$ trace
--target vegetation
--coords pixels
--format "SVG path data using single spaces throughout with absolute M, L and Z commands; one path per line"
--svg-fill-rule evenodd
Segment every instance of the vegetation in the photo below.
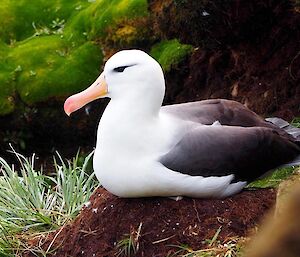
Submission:
M 192 52 L 193 48 L 192 46 L 184 44 L 180 44 L 180 42 L 176 39 L 173 40 L 163 41 L 153 46 L 151 50 L 151 54 L 161 65 L 164 71 L 167 72 L 173 67 L 171 66 L 175 66 L 182 61 Z
M 124 238 L 119 241 L 118 240 L 117 247 L 116 245 L 117 251 L 116 256 L 131 256 L 137 253 L 139 249 L 139 240 L 141 236 L 141 233 L 142 223 L 140 223 L 138 228 L 136 231 L 133 227 L 131 230 L 130 234 L 126 235 L 124 235 Z
M 16 1 L 4 0 L 0 7 L 1 14 L 0 21 L 2 25 L 0 29 L 0 115 L 11 113 L 15 107 L 18 94 L 22 102 L 30 105 L 37 102 L 43 101 L 51 97 L 58 97 L 73 93 L 82 89 L 89 85 L 99 73 L 103 58 L 102 50 L 99 42 L 105 38 L 110 28 L 116 26 L 123 18 L 131 19 L 147 16 L 147 0 L 120 0 L 106 1 L 100 0 L 96 1 L 76 0 L 71 1 L 63 0 L 52 2 L 41 0 L 33 4 L 26 0 Z
M 271 173 L 267 176 L 263 178 L 257 180 L 251 183 L 246 187 L 248 188 L 267 188 L 276 187 L 283 181 L 293 174 L 294 172 L 298 167 L 291 166 L 293 167 L 285 167 L 277 169 Z
M 293 125 L 295 127 L 300 128 L 300 117 L 297 117 L 293 119 L 291 123 L 291 125 Z
M 88 155 L 81 166 L 79 163 L 79 154 L 74 158 L 72 162 L 65 162 L 58 154 L 58 161 L 54 158 L 54 166 L 56 173 L 52 176 L 44 175 L 42 170 L 35 170 L 35 155 L 28 159 L 18 153 L 14 152 L 19 161 L 20 166 L 20 170 L 15 170 L 14 166 L 10 166 L 4 159 L 0 158 L 1 172 L 3 174 L 0 179 L 0 255 L 7 256 L 22 256 L 22 251 L 28 250 L 27 243 L 28 237 L 32 238 L 42 234 L 62 227 L 79 213 L 82 206 L 89 198 L 97 184 L 93 174 L 89 175 L 87 169 L 92 154 Z M 33 253 L 37 253 L 41 254 L 42 249 L 30 249 Z M 52 249 L 49 246 L 48 252 Z
M 212 239 L 207 240 L 201 243 L 207 246 L 199 250 L 194 250 L 187 245 L 174 245 L 170 246 L 179 249 L 175 252 L 167 257 L 175 257 L 179 256 L 184 257 L 235 257 L 241 257 L 243 253 L 242 249 L 245 244 L 247 240 L 246 238 L 236 237 L 228 238 L 221 242 L 218 238 L 221 231 L 221 226 L 216 232 Z

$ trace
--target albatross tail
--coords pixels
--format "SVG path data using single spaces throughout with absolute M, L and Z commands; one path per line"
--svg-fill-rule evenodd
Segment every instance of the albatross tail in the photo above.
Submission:
M 287 132 L 288 134 L 292 135 L 295 139 L 298 145 L 299 144 L 300 146 L 300 128 L 295 127 L 286 121 L 280 118 L 275 117 L 264 119 L 269 122 L 270 122 L 280 128 Z
M 289 134 L 294 137 L 296 145 L 297 144 L 300 148 L 300 128 L 295 127 L 286 121 L 280 118 L 274 117 L 270 118 L 264 119 L 269 122 L 270 122 L 278 127 L 282 129 Z M 300 165 L 300 155 L 298 155 L 294 160 L 282 166 L 295 166 Z

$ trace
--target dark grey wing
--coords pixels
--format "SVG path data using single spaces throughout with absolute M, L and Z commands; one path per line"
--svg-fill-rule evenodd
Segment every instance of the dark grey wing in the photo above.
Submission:
M 171 150 L 160 158 L 160 162 L 169 169 L 194 176 L 220 176 L 234 174 L 236 180 L 251 181 L 260 176 L 267 171 L 292 160 L 300 154 L 300 147 L 287 138 L 280 135 L 274 130 L 267 128 L 248 127 L 246 128 L 241 127 L 219 126 L 199 126 L 188 132 Z
M 162 111 L 169 114 L 173 115 L 183 120 L 187 120 L 207 125 L 211 125 L 213 123 L 217 120 L 223 125 L 250 127 L 256 126 L 263 127 L 268 127 L 275 128 L 276 126 L 266 121 L 258 115 L 240 103 L 235 101 L 222 99 L 210 99 L 201 101 L 180 104 L 168 105 L 162 107 Z
M 299 132 L 292 131 L 281 127 L 282 122 L 278 124 L 274 122 L 274 119 L 265 120 L 261 117 L 240 103 L 235 101 L 222 99 L 210 99 L 201 101 L 178 104 L 163 106 L 161 111 L 180 119 L 190 121 L 207 125 L 212 125 L 215 121 L 219 121 L 223 125 L 233 126 L 248 127 L 263 127 L 270 128 L 276 130 L 280 134 L 292 140 L 296 133 L 300 133 L 300 129 L 294 129 Z M 280 119 L 282 121 L 288 124 L 288 122 Z M 300 138 L 299 134 L 298 137 Z

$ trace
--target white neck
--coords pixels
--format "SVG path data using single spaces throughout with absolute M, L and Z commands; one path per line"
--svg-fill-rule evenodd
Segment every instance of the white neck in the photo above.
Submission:
M 145 89 L 142 90 L 131 87 L 143 87 L 143 85 L 131 85 L 123 84 L 119 87 L 125 88 L 122 90 L 114 91 L 111 96 L 112 99 L 109 104 L 107 108 L 114 108 L 114 115 L 119 116 L 120 113 L 126 112 L 126 116 L 136 118 L 135 116 L 153 117 L 157 116 L 160 110 L 163 100 L 165 92 L 164 81 L 155 81 L 151 82 L 162 86 L 157 86 L 157 85 L 153 87 L 149 86 Z
M 126 85 L 121 85 L 124 90 L 113 91 L 112 98 L 105 110 L 99 124 L 97 140 L 97 147 L 100 152 L 113 153 L 116 149 L 119 151 L 128 152 L 128 148 L 136 148 L 131 150 L 142 154 L 143 151 L 151 151 L 150 145 L 155 146 L 154 142 L 159 140 L 160 136 L 158 132 L 161 125 L 160 122 L 159 114 L 164 94 L 164 84 L 153 84 L 159 86 L 153 89 L 149 83 L 147 89 L 148 90 L 134 90 L 134 85 Z M 143 87 L 144 85 L 140 84 L 139 86 Z M 135 141 L 135 145 L 131 143 Z

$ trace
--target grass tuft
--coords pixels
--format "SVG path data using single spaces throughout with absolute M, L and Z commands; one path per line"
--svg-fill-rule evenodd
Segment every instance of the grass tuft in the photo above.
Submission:
M 13 150 L 20 164 L 20 170 L 15 170 L 14 166 L 7 163 L 4 159 L 0 157 L 0 171 L 2 175 L 0 178 L 0 257 L 2 253 L 6 256 L 22 256 L 18 253 L 27 250 L 26 240 L 30 234 L 38 234 L 56 229 L 64 225 L 78 214 L 83 204 L 87 201 L 97 185 L 94 174 L 88 175 L 87 170 L 88 165 L 93 153 L 89 154 L 85 159 L 83 165 L 79 165 L 79 154 L 71 161 L 64 161 L 61 156 L 57 153 L 58 159 L 54 158 L 54 168 L 56 172 L 53 176 L 44 175 L 42 168 L 36 171 L 35 164 L 36 157 L 27 158 Z M 38 256 L 44 256 L 41 249 Z
M 131 228 L 131 230 L 130 234 L 125 235 L 125 237 L 119 241 L 118 242 L 116 247 L 117 249 L 116 256 L 125 256 L 129 257 L 136 254 L 138 252 L 139 248 L 139 240 L 141 236 L 141 233 L 142 223 L 140 223 L 138 229 L 136 230 L 133 228 Z

